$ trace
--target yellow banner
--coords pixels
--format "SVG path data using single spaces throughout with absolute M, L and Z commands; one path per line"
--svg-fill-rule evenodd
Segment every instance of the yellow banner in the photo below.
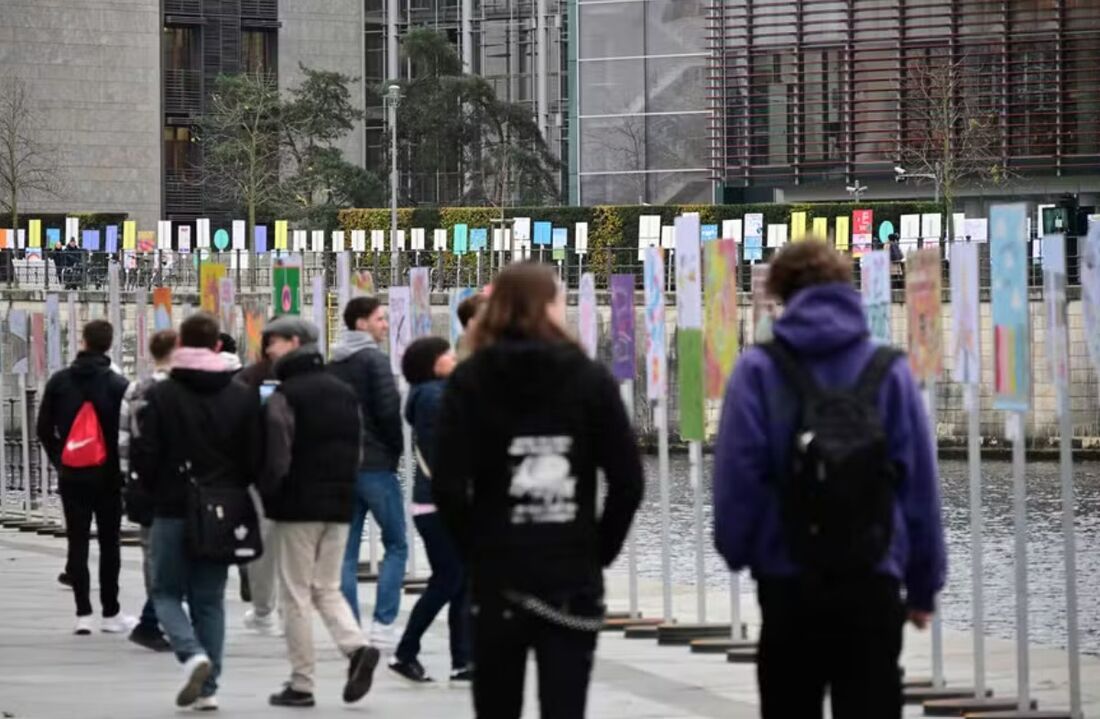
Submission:
M 826 242 L 828 238 L 828 222 L 826 217 L 815 217 L 813 220 L 813 234 L 819 239 Z
M 288 249 L 288 224 L 286 220 L 277 220 L 275 223 L 275 230 L 274 249 L 279 250 L 284 250 Z
M 849 247 L 850 217 L 846 216 L 838 216 L 836 220 L 835 248 L 839 251 L 848 251 Z
M 123 224 L 123 250 L 136 250 L 136 222 L 132 220 L 126 220 Z
M 28 238 L 27 247 L 32 248 L 41 248 L 41 221 L 38 219 L 31 219 L 28 223 Z
M 200 290 L 201 310 L 216 315 L 220 312 L 220 280 L 226 276 L 226 267 L 223 263 L 203 263 L 200 270 Z
M 791 241 L 795 242 L 803 240 L 806 234 L 806 226 L 807 214 L 804 212 L 792 212 L 791 217 Z

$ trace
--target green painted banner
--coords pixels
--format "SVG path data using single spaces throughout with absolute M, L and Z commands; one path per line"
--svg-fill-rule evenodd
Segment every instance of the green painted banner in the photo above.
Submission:
M 703 350 L 704 344 L 702 329 L 694 328 L 678 328 L 677 333 L 677 356 L 680 411 L 680 436 L 687 441 L 701 441 L 705 440 Z
M 290 314 L 295 315 L 300 314 L 301 308 L 301 279 L 302 269 L 300 265 L 277 263 L 272 269 L 274 315 Z

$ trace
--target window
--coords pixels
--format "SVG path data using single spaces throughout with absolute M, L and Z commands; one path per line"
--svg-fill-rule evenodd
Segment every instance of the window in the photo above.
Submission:
M 791 163 L 791 119 L 789 110 L 796 83 L 794 56 L 792 52 L 759 53 L 751 59 L 750 92 L 749 104 L 751 160 L 754 165 L 781 165 Z
M 196 147 L 192 140 L 191 128 L 184 126 L 165 126 L 164 131 L 164 151 L 165 173 L 169 176 L 179 177 L 189 173 L 197 164 L 197 156 Z
M 242 71 L 254 74 L 267 74 L 274 75 L 277 70 L 275 51 L 275 34 L 270 32 L 259 30 L 247 30 L 242 32 L 241 65 Z
M 1058 111 L 1057 74 L 1054 49 L 1049 42 L 1015 43 L 1010 51 L 1008 63 L 1009 83 L 1008 139 L 1009 145 L 1009 155 L 1017 157 L 1055 154 L 1057 147 L 1057 115 Z
M 842 156 L 843 134 L 843 51 L 839 49 L 806 51 L 804 57 L 804 73 L 805 83 L 803 103 L 804 119 L 804 153 L 806 161 L 840 161 Z
M 162 42 L 164 65 L 165 70 L 192 70 L 201 71 L 201 65 L 198 39 L 198 34 L 192 27 L 164 27 Z

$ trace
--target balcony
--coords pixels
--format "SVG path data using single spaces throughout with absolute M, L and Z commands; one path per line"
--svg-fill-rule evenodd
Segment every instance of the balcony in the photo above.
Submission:
M 170 170 L 165 173 L 165 212 L 172 215 L 193 215 L 197 216 L 203 212 L 203 189 L 201 183 L 201 173 L 196 169 L 182 170 Z
M 277 0 L 241 0 L 241 18 L 248 18 L 278 20 L 278 4 Z
M 164 104 L 166 114 L 177 115 L 198 116 L 202 114 L 203 105 L 202 100 L 202 72 L 197 70 L 181 70 L 172 69 L 165 70 L 164 81 Z
M 163 5 L 165 15 L 179 15 L 202 16 L 202 0 L 165 0 Z

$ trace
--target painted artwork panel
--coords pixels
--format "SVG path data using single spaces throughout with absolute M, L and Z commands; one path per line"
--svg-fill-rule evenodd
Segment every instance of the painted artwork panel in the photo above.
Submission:
M 852 214 L 852 253 L 854 257 L 859 257 L 871 251 L 872 247 L 873 217 L 873 210 L 855 210 Z
M 835 249 L 841 252 L 847 252 L 850 247 L 850 219 L 847 215 L 837 217 L 835 221 L 835 238 L 834 243 Z
M 203 311 L 219 316 L 220 300 L 220 282 L 226 275 L 226 266 L 220 263 L 206 262 L 201 265 L 200 272 L 200 306 Z
M 158 287 L 153 289 L 154 331 L 159 331 L 173 328 L 173 317 L 172 296 L 171 289 L 167 287 Z
M 665 322 L 664 268 L 662 251 L 658 248 L 646 248 L 644 267 L 644 308 L 645 312 L 647 397 L 652 401 L 667 398 L 667 332 Z
M 684 441 L 703 441 L 705 437 L 705 415 L 703 365 L 703 329 L 680 327 L 677 332 L 678 385 L 679 392 L 680 434 Z
M 12 363 L 11 373 L 17 375 L 27 375 L 29 370 L 30 341 L 28 317 L 26 310 L 10 309 L 8 315 L 8 329 L 11 336 L 10 342 Z
M 236 314 L 236 291 L 234 278 L 226 276 L 219 281 L 219 317 L 221 325 L 223 331 L 235 337 L 237 329 Z
M 311 280 L 311 311 L 313 324 L 317 327 L 318 333 L 317 345 L 322 356 L 327 356 L 328 352 L 327 336 L 328 332 L 327 311 L 327 293 L 323 274 L 317 274 Z
M 749 213 L 744 216 L 744 258 L 746 262 L 757 262 L 763 260 L 763 213 Z
M 973 243 L 960 243 L 953 247 L 950 267 L 951 277 L 952 332 L 951 339 L 955 380 L 963 384 L 976 384 L 980 382 L 981 360 L 981 341 L 979 305 L 978 245 Z
M 415 339 L 432 335 L 431 306 L 430 297 L 431 293 L 430 282 L 430 268 L 421 267 L 412 269 L 410 273 L 411 313 L 411 326 L 412 338 Z
M 675 218 L 674 225 L 676 240 L 676 277 L 677 325 L 682 328 L 703 329 L 700 225 L 699 214 L 690 213 Z
M 1086 343 L 1088 352 L 1097 374 L 1100 378 L 1100 215 L 1095 215 L 1088 218 L 1088 233 L 1083 245 L 1079 247 L 1081 258 L 1082 308 Z
M 732 239 L 722 239 L 706 245 L 704 251 L 704 271 L 705 331 L 704 358 L 706 397 L 717 399 L 724 396 L 726 384 L 735 364 L 739 349 L 738 294 L 737 279 L 737 247 Z
M 779 304 L 775 297 L 769 294 L 766 287 L 769 270 L 769 266 L 765 264 L 753 266 L 751 274 L 751 292 L 753 319 L 753 341 L 758 344 L 768 342 L 773 339 L 773 325 L 779 313 Z
M 457 345 L 459 338 L 463 335 L 464 330 L 458 316 L 458 307 L 464 300 L 476 293 L 475 288 L 452 288 L 449 292 L 449 321 L 450 342 L 453 348 Z
M 924 383 L 933 382 L 941 376 L 943 367 L 942 326 L 941 262 L 939 248 L 924 248 L 908 255 L 905 291 L 908 320 L 908 350 L 911 369 L 918 382 Z
M 1050 375 L 1054 385 L 1062 397 L 1068 396 L 1070 374 L 1066 287 L 1066 254 L 1064 233 L 1044 235 L 1042 242 L 1043 258 L 1043 293 L 1047 322 L 1047 352 Z
M 59 296 L 55 294 L 50 294 L 46 296 L 45 313 L 47 348 L 47 372 L 51 374 L 61 369 L 63 365 L 62 353 L 60 309 Z
M 586 354 L 591 359 L 595 359 L 598 349 L 598 333 L 595 279 L 593 274 L 587 272 L 581 275 L 579 288 L 578 309 L 578 331 L 580 343 Z
M 612 372 L 615 378 L 621 382 L 634 380 L 636 373 L 635 306 L 635 287 L 636 277 L 632 274 L 618 274 L 610 276 L 611 311 L 611 330 Z
M 992 311 L 994 330 L 994 408 L 1007 411 L 1026 411 L 1030 408 L 1031 386 L 1030 325 L 1028 310 L 1027 274 L 1028 270 L 1027 207 L 1022 203 L 994 205 L 990 210 L 990 243 L 992 286 Z
M 45 315 L 41 312 L 33 312 L 31 316 L 31 376 L 35 381 L 47 379 L 47 355 L 45 325 Z
M 244 338 L 245 362 L 252 363 L 262 360 L 262 334 L 266 321 L 266 309 L 258 300 L 245 301 L 242 311 L 244 323 Z
M 378 291 L 371 270 L 361 269 L 352 271 L 350 277 L 352 298 L 375 295 Z
M 278 257 L 274 261 L 272 272 L 272 298 L 275 315 L 282 315 L 286 314 L 297 315 L 301 313 L 302 273 L 302 261 L 300 255 L 291 254 Z
M 389 289 L 389 351 L 391 362 L 391 371 L 396 376 L 401 376 L 401 363 L 405 350 L 412 341 L 411 295 L 409 287 L 394 287 Z
M 890 317 L 891 309 L 891 267 L 889 250 L 869 252 L 860 258 L 861 290 L 865 314 L 867 318 L 871 338 L 876 344 L 889 345 L 892 341 Z
M 136 289 L 134 293 L 135 319 L 135 357 L 138 376 L 143 378 L 149 375 L 149 358 L 148 343 L 149 337 L 147 311 L 147 292 L 143 289 Z
M 453 230 L 453 241 L 452 245 L 453 253 L 457 255 L 467 254 L 469 241 L 468 224 L 455 224 Z

